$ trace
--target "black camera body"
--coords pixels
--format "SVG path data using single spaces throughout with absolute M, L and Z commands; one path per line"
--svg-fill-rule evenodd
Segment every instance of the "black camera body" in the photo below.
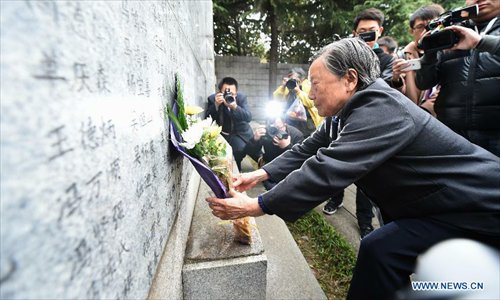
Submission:
M 281 140 L 282 139 L 287 139 L 289 135 L 288 132 L 281 130 L 273 126 L 269 125 L 266 128 L 266 134 L 270 139 L 274 139 L 272 138 L 276 137 Z
M 423 38 L 418 47 L 424 50 L 432 52 L 453 47 L 454 44 L 458 43 L 460 39 L 458 35 L 451 30 L 443 30 L 443 28 L 453 25 L 457 25 L 466 27 L 470 27 L 470 18 L 476 16 L 477 16 L 479 10 L 477 4 L 474 5 L 453 10 L 446 13 L 433 20 L 426 26 L 426 30 L 431 31 L 431 33 Z
M 223 94 L 223 96 L 226 102 L 227 103 L 229 104 L 234 102 L 236 100 L 229 88 L 226 88 Z
M 454 31 L 450 30 L 443 30 L 432 34 L 424 38 L 421 43 L 421 48 L 426 51 L 432 51 L 430 52 L 451 48 L 454 44 L 458 43 L 460 39 L 458 35 Z
M 295 79 L 291 78 L 286 82 L 286 86 L 290 91 L 295 89 L 296 86 L 298 86 L 298 81 Z

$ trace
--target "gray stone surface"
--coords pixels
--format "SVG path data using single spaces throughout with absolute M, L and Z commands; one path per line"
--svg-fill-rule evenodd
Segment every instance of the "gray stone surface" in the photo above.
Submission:
M 256 226 L 254 218 L 250 218 L 252 225 L 252 241 L 251 245 L 244 245 L 239 243 L 233 242 L 234 236 L 233 224 L 229 221 L 223 221 L 212 215 L 211 211 L 205 199 L 209 196 L 211 192 L 206 184 L 202 181 L 198 195 L 198 200 L 195 206 L 189 237 L 186 250 L 186 263 L 190 263 L 198 261 L 209 261 L 262 254 L 264 250 L 260 236 Z
M 250 218 L 252 225 L 252 245 L 243 245 L 233 241 L 234 235 L 233 225 L 227 221 L 223 221 L 213 216 L 205 199 L 211 193 L 207 185 L 202 181 L 200 185 L 186 248 L 185 263 L 183 271 L 184 298 L 189 299 L 246 299 L 250 298 L 260 299 L 265 297 L 266 289 L 266 282 L 267 260 L 259 233 L 254 218 Z
M 177 221 L 172 229 L 163 252 L 161 259 L 157 268 L 155 277 L 151 286 L 148 298 L 150 300 L 179 299 L 183 299 L 182 273 L 183 263 L 187 240 L 188 233 L 187 229 L 191 224 L 194 206 L 198 192 L 201 179 L 197 172 L 192 172 L 187 191 L 185 200 L 180 208 Z
M 183 269 L 184 299 L 264 299 L 266 296 L 266 281 L 267 259 L 265 255 L 254 255 L 242 257 L 205 262 L 198 262 L 185 265 Z
M 187 187 L 193 170 L 187 161 L 170 151 L 167 123 L 163 115 L 164 106 L 173 100 L 174 74 L 178 73 L 183 82 L 186 102 L 201 105 L 215 82 L 213 52 L 212 1 L 0 1 L 1 93 L 1 185 L 0 299 L 146 299 L 162 253 L 179 266 L 183 261 L 183 247 L 189 224 L 184 224 L 192 209 Z M 181 251 L 163 252 L 175 222 L 186 225 L 177 229 L 174 240 L 178 239 Z M 180 270 L 174 276 L 180 278 Z

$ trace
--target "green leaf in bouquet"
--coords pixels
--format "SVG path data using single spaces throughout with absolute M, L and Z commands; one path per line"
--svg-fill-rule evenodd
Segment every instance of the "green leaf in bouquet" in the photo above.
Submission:
M 185 132 L 177 117 L 169 106 L 167 104 L 166 108 L 166 112 L 168 116 L 168 117 L 172 122 L 175 127 L 179 133 Z
M 188 129 L 188 124 L 185 113 L 185 107 L 182 88 L 178 73 L 175 76 L 176 87 L 175 90 L 175 98 L 174 100 L 177 105 L 177 114 L 174 113 L 173 108 L 169 107 L 167 103 L 166 109 L 166 113 L 168 117 L 172 122 L 179 133 L 183 133 L 184 131 Z
M 183 131 L 187 129 L 188 127 L 188 123 L 186 118 L 185 109 L 185 105 L 184 100 L 183 91 L 180 79 L 178 74 L 175 75 L 176 87 L 176 95 L 175 100 L 177 104 L 178 111 L 177 116 L 179 123 L 183 130 Z

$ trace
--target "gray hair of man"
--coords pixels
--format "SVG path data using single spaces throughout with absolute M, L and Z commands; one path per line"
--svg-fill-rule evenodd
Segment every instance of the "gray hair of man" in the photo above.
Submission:
M 358 74 L 357 90 L 361 90 L 365 88 L 377 79 L 380 75 L 380 65 L 378 57 L 374 52 L 364 41 L 359 38 L 346 38 L 336 41 L 324 47 L 312 57 L 312 61 L 320 58 L 324 63 L 326 68 L 333 74 L 342 77 L 347 73 L 350 68 L 356 70 Z

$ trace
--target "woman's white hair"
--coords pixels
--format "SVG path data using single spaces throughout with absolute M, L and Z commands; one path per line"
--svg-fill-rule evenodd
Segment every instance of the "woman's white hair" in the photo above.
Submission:
M 313 56 L 312 61 L 319 59 L 321 59 L 325 65 L 325 66 L 331 73 L 340 77 L 344 76 L 348 71 L 351 68 L 357 71 L 358 75 L 358 81 L 357 90 L 361 90 L 365 88 L 377 79 L 380 75 L 380 65 L 378 57 L 370 47 L 362 40 L 358 38 L 346 38 L 336 41 L 322 48 L 318 53 Z

